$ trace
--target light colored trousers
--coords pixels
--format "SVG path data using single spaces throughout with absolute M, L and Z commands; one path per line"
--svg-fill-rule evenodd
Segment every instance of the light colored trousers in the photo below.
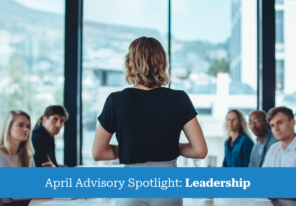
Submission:
M 182 198 L 117 198 L 116 201 L 116 206 L 182 206 L 183 202 Z M 176 160 L 171 160 L 173 161 L 157 162 L 151 162 L 151 161 L 143 163 L 129 164 L 125 165 L 125 167 L 177 167 Z

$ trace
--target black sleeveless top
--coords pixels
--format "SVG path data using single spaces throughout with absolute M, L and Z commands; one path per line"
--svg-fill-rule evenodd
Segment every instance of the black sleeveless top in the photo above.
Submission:
M 183 91 L 174 90 L 167 88 L 162 87 L 149 90 L 144 90 L 133 88 L 127 88 L 122 91 L 111 93 L 106 100 L 103 110 L 98 119 L 102 127 L 111 134 L 116 133 L 116 137 L 118 141 L 118 150 L 120 163 L 124 164 L 141 163 L 149 161 L 169 161 L 175 159 L 180 155 L 179 148 L 179 141 L 180 133 L 186 123 L 192 119 L 197 115 L 192 103 L 187 94 Z

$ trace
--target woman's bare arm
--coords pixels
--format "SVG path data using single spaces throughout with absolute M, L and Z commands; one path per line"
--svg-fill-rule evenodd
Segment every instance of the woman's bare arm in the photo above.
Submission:
M 180 143 L 179 145 L 180 153 L 182 156 L 189 158 L 204 159 L 206 156 L 208 151 L 206 142 L 201 128 L 198 122 L 196 117 L 184 125 L 183 130 L 189 142 L 190 143 L 184 144 Z
M 104 129 L 101 125 L 99 125 L 96 131 L 92 152 L 93 158 L 95 161 L 104 160 L 111 160 L 118 159 L 118 146 L 116 145 L 109 145 L 112 135 Z

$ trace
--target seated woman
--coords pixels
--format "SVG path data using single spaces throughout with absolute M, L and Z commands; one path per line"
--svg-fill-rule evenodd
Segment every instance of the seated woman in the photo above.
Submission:
M 0 138 L 0 167 L 35 167 L 33 160 L 34 152 L 31 141 L 31 129 L 30 116 L 26 113 L 22 111 L 17 110 L 13 110 L 8 113 L 4 121 Z M 9 198 L 2 200 L 5 206 L 11 206 L 20 205 L 18 206 L 28 205 L 31 199 L 21 199 Z
M 238 110 L 234 109 L 228 112 L 226 119 L 226 129 L 228 132 L 228 137 L 225 143 L 225 157 L 223 163 L 223 167 L 248 167 L 250 160 L 251 151 L 254 144 L 252 140 L 248 131 L 247 124 L 242 112 Z
M 126 81 L 130 84 L 135 85 L 131 88 L 127 88 L 122 91 L 111 93 L 107 99 L 102 112 L 98 119 L 100 123 L 96 132 L 93 147 L 93 157 L 95 161 L 119 159 L 120 163 L 126 165 L 126 167 L 176 167 L 176 158 L 180 155 L 190 158 L 202 159 L 206 157 L 207 153 L 207 146 L 200 126 L 196 117 L 197 114 L 189 97 L 185 92 L 162 87 L 170 81 L 166 73 L 167 65 L 166 54 L 161 44 L 156 39 L 152 38 L 141 37 L 133 41 L 130 46 L 125 62 L 126 72 Z M 182 205 L 182 198 L 169 199 L 129 198 L 127 199 L 117 199 L 116 204 L 120 206 L 147 205 L 164 205 L 177 206 Z M 188 144 L 179 144 L 181 130 L 183 130 L 189 142 Z M 118 146 L 109 144 L 112 136 L 115 131 L 118 142 Z

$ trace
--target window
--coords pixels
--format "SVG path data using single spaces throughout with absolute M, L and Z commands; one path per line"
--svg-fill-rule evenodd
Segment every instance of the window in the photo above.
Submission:
M 275 22 L 276 26 L 276 51 L 278 51 L 282 52 L 284 49 L 284 11 L 280 10 L 277 10 L 276 13 L 275 18 L 276 18 Z
M 196 112 L 200 115 L 211 115 L 212 113 L 212 108 L 195 108 Z
M 276 106 L 286 106 L 292 109 L 296 114 L 296 91 L 295 80 L 296 72 L 295 68 L 296 62 L 295 56 L 296 50 L 296 43 L 295 39 L 296 33 L 295 28 L 296 17 L 295 13 L 296 7 L 296 0 L 283 0 L 283 5 L 276 5 L 275 10 L 276 8 L 276 49 L 276 87 Z M 285 49 L 283 50 L 278 50 L 279 43 L 283 45 L 280 47 Z
M 275 3 L 278 4 L 284 4 L 284 0 L 276 0 Z
M 284 91 L 284 60 L 277 60 L 276 63 L 276 89 L 282 91 Z
M 53 1 L 49 0 L 34 1 L 24 0 L 2 0 L 0 3 L 0 71 L 0 114 L 2 118 L 0 118 L 0 125 L 2 126 L 4 118 L 9 110 L 22 110 L 28 113 L 31 117 L 32 128 L 44 112 L 46 107 L 52 105 L 63 105 L 64 79 L 64 0 Z M 63 132 L 56 136 L 56 156 L 59 164 L 63 164 L 64 160 L 63 155 Z
M 232 1 L 232 10 L 234 14 L 231 19 L 231 23 L 232 31 L 233 31 L 230 39 L 232 47 L 230 47 L 229 53 L 231 62 L 230 66 L 229 70 L 230 69 L 229 73 L 231 76 L 232 81 L 237 82 L 241 82 L 241 64 L 242 58 L 241 60 L 242 46 L 242 30 L 241 21 L 244 7 L 241 6 L 242 3 L 239 1 Z
M 257 52 L 256 47 L 257 43 L 256 31 L 257 17 L 256 0 L 240 0 L 242 1 L 230 0 L 217 1 L 209 0 L 189 0 L 185 1 L 181 0 L 172 0 L 172 12 L 171 67 L 171 87 L 174 89 L 182 89 L 188 94 L 192 101 L 194 106 L 199 113 L 197 117 L 202 127 L 208 146 L 208 155 L 215 158 L 210 159 L 210 164 L 218 166 L 222 166 L 224 155 L 224 145 L 226 134 L 224 126 L 227 111 L 232 108 L 240 109 L 244 111 L 247 117 L 249 111 L 256 109 L 257 91 Z M 191 164 L 179 157 L 178 166 L 187 166 Z M 199 160 L 198 166 L 208 166 L 207 160 Z M 181 142 L 187 142 L 185 135 L 182 133 L 181 138 Z
M 249 111 L 256 108 L 257 88 L 257 35 L 256 0 L 185 0 L 171 0 L 172 5 L 171 14 L 171 26 L 172 30 L 171 45 L 172 88 L 187 91 L 196 109 L 200 113 L 198 117 L 206 135 L 207 141 L 217 152 L 210 151 L 210 155 L 217 158 L 216 162 L 219 167 L 223 155 L 220 151 L 224 140 L 225 130 L 223 126 L 226 112 L 232 108 L 239 108 L 247 115 Z M 0 102 L 0 114 L 4 117 L 10 109 L 22 109 L 30 114 L 33 126 L 48 105 L 63 104 L 64 80 L 64 0 L 41 0 L 37 1 L 23 0 L 0 0 L 0 98 L 6 100 Z M 149 36 L 157 38 L 167 51 L 168 43 L 168 0 L 111 0 L 107 1 L 99 0 L 84 0 L 83 41 L 83 75 L 82 79 L 83 123 L 83 163 L 88 165 L 95 164 L 91 156 L 91 151 L 95 130 L 98 123 L 96 117 L 100 114 L 106 98 L 111 92 L 121 90 L 128 86 L 124 80 L 124 57 L 131 41 L 140 36 Z M 295 85 L 296 45 L 295 14 L 296 0 L 275 0 L 276 52 L 276 106 L 283 105 L 292 108 L 296 113 L 296 89 Z M 63 163 L 63 131 L 56 139 L 57 158 L 59 163 Z M 184 160 L 184 165 L 194 165 L 188 160 Z M 206 162 L 200 161 L 199 165 L 206 166 Z M 112 137 L 112 143 L 116 143 L 116 139 Z M 114 161 L 105 164 L 118 164 Z M 4 123 L 2 117 L 0 124 Z
M 87 165 L 101 164 L 101 166 L 106 165 L 118 164 L 118 161 L 95 162 L 92 157 L 92 146 L 96 129 L 98 122 L 96 117 L 101 113 L 106 99 L 111 92 L 119 91 L 129 86 L 125 81 L 125 75 L 124 60 L 130 44 L 134 39 L 144 36 L 157 38 L 161 43 L 166 51 L 168 47 L 168 2 L 155 0 L 94 0 L 84 0 L 83 41 L 83 75 L 82 79 L 83 125 L 82 158 L 82 164 Z M 112 144 L 118 144 L 114 134 L 111 141 Z

